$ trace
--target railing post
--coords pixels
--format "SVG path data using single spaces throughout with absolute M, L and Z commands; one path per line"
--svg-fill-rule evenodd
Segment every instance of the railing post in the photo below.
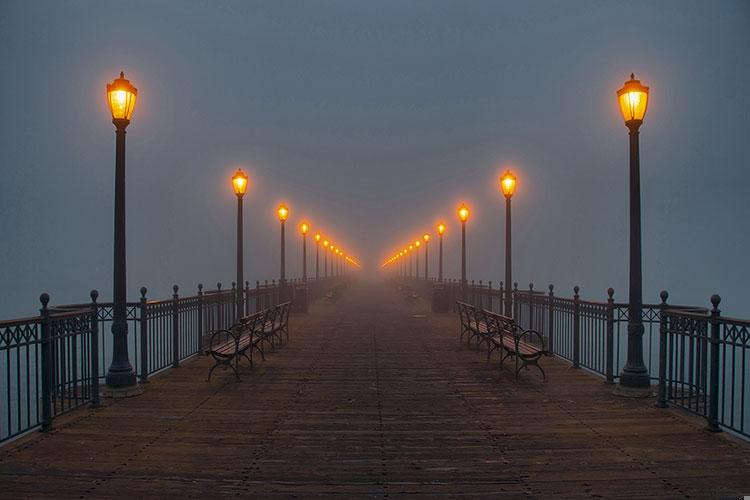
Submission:
M 574 313 L 573 324 L 573 351 L 572 355 L 573 359 L 573 368 L 579 368 L 580 346 L 580 306 L 579 287 L 575 285 L 574 290 L 573 315 Z
M 533 283 L 529 283 L 529 329 L 532 330 L 534 329 L 534 306 Z
M 199 283 L 197 297 L 198 295 L 197 328 L 197 349 L 199 354 L 203 348 L 203 311 L 204 303 L 203 288 L 203 284 Z
M 97 407 L 100 405 L 99 386 L 99 335 L 98 306 L 97 302 L 98 296 L 98 291 L 94 289 L 90 293 L 90 297 L 92 301 L 91 306 L 91 339 L 90 347 L 91 393 L 91 407 Z
M 262 309 L 261 298 L 260 289 L 260 285 L 259 280 L 256 280 L 256 290 L 255 311 L 256 313 L 261 311 Z
M 512 303 L 512 308 L 513 314 L 511 317 L 517 321 L 518 321 L 519 317 L 518 288 L 518 283 L 514 281 L 513 289 L 511 297 Z
M 244 306 L 245 310 L 244 312 L 245 316 L 249 316 L 250 314 L 250 307 L 249 303 L 250 291 L 250 286 L 249 281 L 245 280 L 244 295 Z
M 217 306 L 217 323 L 214 330 L 219 330 L 224 328 L 223 319 L 223 304 L 221 294 L 221 282 L 217 282 L 216 302 Z
M 668 341 L 668 321 L 666 312 L 667 306 L 668 292 L 664 290 L 660 292 L 661 303 L 660 306 L 660 329 L 659 333 L 660 337 L 659 342 L 659 376 L 657 398 L 657 407 L 663 408 L 667 408 L 667 398 L 666 379 L 668 352 L 667 353 Z
M 500 299 L 499 308 L 499 314 L 508 316 L 507 315 L 504 310 L 505 298 L 504 282 L 500 280 L 499 285 L 499 301 Z
M 42 431 L 50 431 L 52 424 L 51 388 L 52 382 L 52 372 L 54 363 L 51 353 L 51 334 L 50 317 L 48 309 L 49 297 L 48 293 L 41 293 L 40 300 L 42 307 L 40 310 L 41 320 L 41 369 L 42 401 L 42 416 L 41 421 L 42 427 Z
M 488 305 L 487 309 L 492 312 L 492 281 L 489 281 L 488 284 L 487 294 L 488 298 Z
M 710 314 L 710 325 L 711 329 L 710 338 L 710 388 L 708 396 L 708 430 L 715 432 L 721 432 L 718 420 L 719 386 L 719 377 L 720 337 L 720 310 L 717 308 L 721 300 L 720 296 L 715 294 L 711 298 L 712 308 Z M 701 363 L 705 363 L 705 359 Z
M 238 290 L 238 284 L 234 281 L 232 281 L 232 295 L 231 295 L 233 299 L 231 307 L 232 315 L 231 313 L 232 321 L 236 322 L 239 318 L 237 309 L 236 304 L 237 304 Z
M 614 289 L 610 287 L 607 291 L 608 295 L 606 313 L 606 344 L 605 349 L 606 359 L 605 374 L 606 378 L 605 382 L 608 384 L 614 384 L 614 370 L 613 366 L 614 360 L 614 301 L 613 297 L 614 293 Z
M 148 378 L 149 372 L 148 368 L 149 364 L 148 353 L 148 315 L 147 300 L 146 296 L 147 292 L 147 287 L 141 287 L 140 292 L 141 294 L 139 306 L 140 316 L 139 320 L 140 324 L 140 383 L 144 384 L 148 382 Z
M 549 291 L 548 298 L 548 345 L 547 350 L 550 355 L 554 355 L 554 295 L 553 291 L 555 286 L 551 283 L 548 287 Z
M 173 361 L 172 366 L 176 369 L 179 365 L 179 308 L 178 304 L 179 298 L 178 293 L 179 287 L 174 284 L 173 289 L 172 327 L 173 341 Z

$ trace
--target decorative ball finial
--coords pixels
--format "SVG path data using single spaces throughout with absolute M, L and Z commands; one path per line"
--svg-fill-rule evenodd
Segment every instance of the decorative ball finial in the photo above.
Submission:
M 120 78 L 124 79 L 124 71 L 121 71 L 120 74 Z
M 173 291 L 176 295 L 179 289 L 179 286 L 175 284 L 172 288 L 173 288 Z
M 574 292 L 577 296 L 578 295 L 580 290 L 579 286 L 575 285 L 577 286 L 574 286 Z
M 90 293 L 90 297 L 94 303 L 95 302 L 96 302 L 98 298 L 99 293 L 98 290 L 94 289 L 92 289 Z
M 203 284 L 199 282 L 198 287 L 199 292 L 202 292 L 203 288 Z
M 666 303 L 669 295 L 667 291 L 666 290 L 662 290 L 660 293 L 660 297 L 662 301 L 662 303 Z
M 608 288 L 607 292 L 609 299 L 612 299 L 614 294 L 614 290 L 611 286 L 610 288 Z
M 711 296 L 710 300 L 715 309 L 717 308 L 721 301 L 721 297 L 717 294 L 715 294 Z
M 39 299 L 42 304 L 43 307 L 46 308 L 49 302 L 50 298 L 48 294 L 46 293 L 42 293 Z
M 145 286 L 140 288 L 140 293 L 142 298 L 145 298 L 147 293 L 147 289 Z
M 548 288 L 550 293 L 552 293 L 554 289 L 554 285 L 553 284 L 549 284 Z

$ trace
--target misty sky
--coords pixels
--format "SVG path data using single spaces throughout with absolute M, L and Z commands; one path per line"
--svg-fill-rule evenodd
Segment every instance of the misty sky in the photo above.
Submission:
M 16 1 L 0 0 L 0 90 L 2 95 L 0 213 L 0 317 L 34 313 L 42 290 L 51 293 L 53 303 L 85 301 L 92 287 L 111 298 L 114 131 L 104 97 L 105 86 L 122 69 L 139 91 L 138 104 L 127 136 L 128 284 L 132 300 L 144 284 L 153 298 L 170 296 L 173 282 L 192 294 L 197 283 L 231 282 L 234 276 L 235 199 L 228 180 L 238 166 L 250 173 L 252 183 L 245 201 L 246 279 L 278 277 L 278 224 L 273 211 L 281 199 L 289 205 L 293 227 L 303 218 L 359 257 L 370 275 L 390 252 L 431 228 L 440 217 L 447 222 L 445 274 L 456 277 L 459 271 L 457 205 L 464 199 L 472 208 L 468 237 L 469 279 L 502 280 L 504 205 L 497 188 L 497 175 L 511 166 L 520 178 L 514 202 L 514 276 L 523 286 L 555 283 L 557 295 L 569 295 L 576 284 L 585 298 L 604 298 L 609 285 L 621 301 L 627 298 L 628 137 L 614 95 L 631 72 L 652 89 L 649 111 L 641 131 L 644 301 L 656 301 L 660 289 L 668 289 L 674 302 L 704 305 L 712 293 L 721 293 L 725 312 L 747 316 L 750 169 L 750 5 L 747 1 L 557 2 L 413 1 Z M 289 231 L 288 277 L 300 275 L 300 239 Z

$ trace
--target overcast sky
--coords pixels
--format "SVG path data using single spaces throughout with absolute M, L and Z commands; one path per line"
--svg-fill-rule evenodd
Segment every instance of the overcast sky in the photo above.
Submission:
M 370 275 L 390 252 L 432 228 L 439 218 L 446 220 L 446 274 L 459 275 L 457 204 L 466 200 L 473 212 L 468 226 L 469 278 L 498 281 L 503 277 L 504 206 L 496 178 L 508 166 L 519 178 L 514 204 L 514 273 L 522 286 L 555 284 L 560 296 L 580 284 L 583 298 L 604 298 L 610 285 L 622 301 L 627 298 L 628 198 L 628 138 L 614 94 L 632 72 L 652 90 L 648 113 L 641 131 L 644 300 L 657 301 L 659 289 L 668 289 L 674 302 L 706 305 L 712 292 L 722 294 L 725 312 L 749 316 L 748 294 L 750 113 L 750 3 L 743 1 L 554 2 L 414 1 L 14 1 L 0 0 L 0 92 L 2 96 L 0 214 L 0 317 L 33 313 L 42 290 L 51 293 L 53 304 L 86 300 L 91 287 L 111 298 L 114 161 L 114 131 L 104 97 L 105 85 L 122 70 L 138 89 L 138 103 L 127 137 L 128 284 L 132 299 L 144 284 L 152 297 L 167 297 L 174 282 L 192 294 L 197 283 L 230 283 L 234 276 L 235 199 L 228 180 L 238 166 L 248 171 L 252 181 L 245 201 L 246 277 L 252 280 L 278 277 L 278 224 L 273 211 L 281 199 L 291 208 L 290 224 L 296 226 L 302 217 L 360 259 Z M 289 231 L 288 276 L 300 275 L 300 241 L 294 231 Z

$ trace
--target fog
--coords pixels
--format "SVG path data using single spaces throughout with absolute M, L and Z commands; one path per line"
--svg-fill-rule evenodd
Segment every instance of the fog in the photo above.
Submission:
M 555 284 L 557 294 L 567 296 L 577 284 L 584 298 L 604 298 L 610 285 L 620 300 L 627 298 L 628 204 L 628 137 L 614 94 L 632 72 L 651 89 L 649 110 L 641 130 L 644 301 L 657 301 L 660 289 L 669 289 L 671 302 L 707 305 L 710 294 L 721 293 L 724 312 L 748 317 L 748 209 L 750 92 L 750 5 L 747 1 L 695 2 L 682 0 L 653 2 L 311 1 L 224 2 L 174 1 L 3 1 L 0 5 L 1 118 L 0 251 L 0 318 L 35 313 L 41 291 L 50 293 L 54 304 L 85 301 L 92 287 L 111 297 L 114 171 L 114 130 L 105 101 L 104 86 L 122 71 L 138 89 L 138 102 L 127 136 L 127 230 L 128 286 L 132 300 L 143 285 L 152 297 L 167 297 L 175 283 L 191 294 L 198 283 L 227 285 L 234 279 L 235 202 L 228 178 L 240 166 L 252 179 L 245 200 L 245 277 L 251 281 L 279 277 L 277 204 L 283 200 L 291 209 L 288 234 L 287 277 L 301 275 L 300 238 L 294 229 L 303 218 L 362 262 L 362 276 L 377 277 L 380 261 L 442 220 L 446 221 L 445 275 L 459 274 L 459 225 L 454 211 L 462 200 L 472 208 L 468 229 L 468 279 L 501 281 L 503 273 L 504 201 L 496 185 L 499 174 L 510 166 L 520 180 L 513 200 L 514 276 L 522 286 Z

